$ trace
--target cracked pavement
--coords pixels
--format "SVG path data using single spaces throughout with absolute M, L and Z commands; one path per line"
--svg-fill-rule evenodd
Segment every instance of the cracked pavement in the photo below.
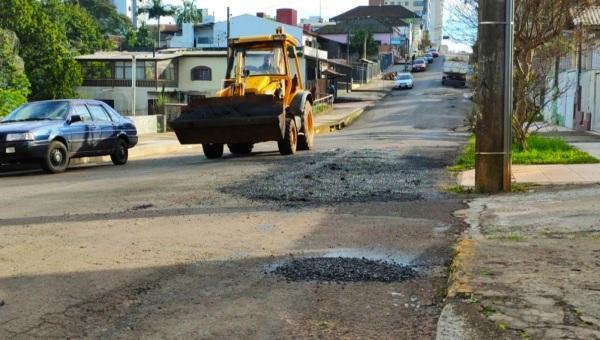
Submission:
M 440 61 L 429 72 L 417 75 L 415 90 L 393 92 L 344 131 L 316 137 L 317 150 L 290 157 L 279 156 L 274 143 L 259 144 L 251 157 L 228 156 L 218 161 L 206 161 L 199 152 L 136 160 L 122 168 L 109 165 L 78 166 L 60 175 L 48 176 L 35 171 L 0 173 L 0 240 L 0 330 L 0 338 L 238 338 L 261 339 L 300 338 L 433 338 L 443 303 L 453 244 L 463 229 L 462 222 L 451 213 L 465 207 L 459 199 L 441 193 L 439 188 L 450 181 L 445 169 L 467 137 L 453 130 L 461 126 L 470 103 L 462 98 L 462 90 L 440 88 Z M 358 258 L 409 265 L 418 273 L 414 279 L 389 282 L 353 282 L 335 283 L 315 281 L 290 282 L 264 273 L 271 266 L 291 258 L 333 257 Z M 347 173 L 348 185 L 340 185 L 339 171 Z M 313 196 L 301 194 L 313 187 Z

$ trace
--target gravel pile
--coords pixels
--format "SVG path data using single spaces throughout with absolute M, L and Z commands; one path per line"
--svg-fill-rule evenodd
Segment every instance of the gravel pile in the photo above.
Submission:
M 318 258 L 312 258 L 294 259 L 275 268 L 272 272 L 273 274 L 284 277 L 287 281 L 314 281 L 337 282 L 363 282 L 367 281 L 386 282 L 395 282 L 409 280 L 413 278 L 418 274 L 410 267 L 378 260 L 371 260 L 363 258 L 336 258 L 320 257 Z
M 284 164 L 273 169 L 268 173 L 254 176 L 247 181 L 224 189 L 225 192 L 260 200 L 276 201 L 288 203 L 301 202 L 323 204 L 333 204 L 343 202 L 391 201 L 412 201 L 422 199 L 425 191 L 432 183 L 431 171 L 444 166 L 437 161 L 426 158 L 403 157 L 391 152 L 368 150 L 351 151 L 343 150 L 294 156 L 284 160 Z

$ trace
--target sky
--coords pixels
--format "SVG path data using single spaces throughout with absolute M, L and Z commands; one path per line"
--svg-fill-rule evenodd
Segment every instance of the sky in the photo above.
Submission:
M 298 1 L 282 0 L 262 0 L 258 1 L 246 0 L 226 0 L 216 1 L 196 0 L 196 5 L 200 8 L 208 8 L 211 15 L 214 11 L 217 21 L 226 20 L 226 9 L 228 5 L 233 16 L 244 14 L 255 14 L 258 12 L 264 12 L 268 15 L 275 16 L 277 8 L 295 8 L 298 12 L 298 20 L 312 16 L 319 16 L 321 8 L 323 18 L 328 19 L 360 5 L 368 5 L 368 0 L 302 0 Z M 181 0 L 166 0 L 163 2 L 174 5 L 181 5 Z

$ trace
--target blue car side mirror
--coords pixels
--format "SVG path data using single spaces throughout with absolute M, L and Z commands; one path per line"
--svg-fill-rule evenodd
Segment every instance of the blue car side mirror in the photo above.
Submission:
M 79 122 L 83 121 L 82 120 L 81 116 L 79 115 L 72 115 L 68 122 L 69 124 L 73 124 Z

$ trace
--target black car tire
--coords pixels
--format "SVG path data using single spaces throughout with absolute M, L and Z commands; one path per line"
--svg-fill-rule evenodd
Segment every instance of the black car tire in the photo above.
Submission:
M 292 155 L 296 153 L 297 147 L 297 142 L 298 134 L 296 126 L 294 119 L 288 118 L 286 122 L 283 140 L 278 141 L 278 148 L 281 155 Z
M 202 146 L 204 154 L 208 159 L 217 159 L 222 157 L 223 156 L 224 148 L 224 144 L 203 143 Z
M 303 120 L 303 126 L 302 130 L 303 134 L 298 136 L 297 145 L 297 149 L 305 151 L 312 150 L 314 149 L 314 139 L 315 135 L 314 126 L 314 119 L 312 107 L 311 103 L 307 101 L 305 105 Z
M 115 148 L 113 152 L 110 156 L 112 161 L 114 165 L 120 166 L 121 165 L 125 165 L 128 161 L 128 145 L 126 141 L 122 138 L 119 138 L 116 143 Z
M 66 145 L 59 141 L 54 141 L 50 143 L 45 156 L 42 160 L 41 165 L 44 171 L 48 173 L 54 174 L 64 172 L 68 168 L 70 160 L 68 151 Z
M 234 144 L 229 144 L 227 145 L 229 149 L 232 154 L 241 154 L 241 155 L 245 154 L 249 154 L 252 152 L 254 145 L 253 143 L 238 143 Z

